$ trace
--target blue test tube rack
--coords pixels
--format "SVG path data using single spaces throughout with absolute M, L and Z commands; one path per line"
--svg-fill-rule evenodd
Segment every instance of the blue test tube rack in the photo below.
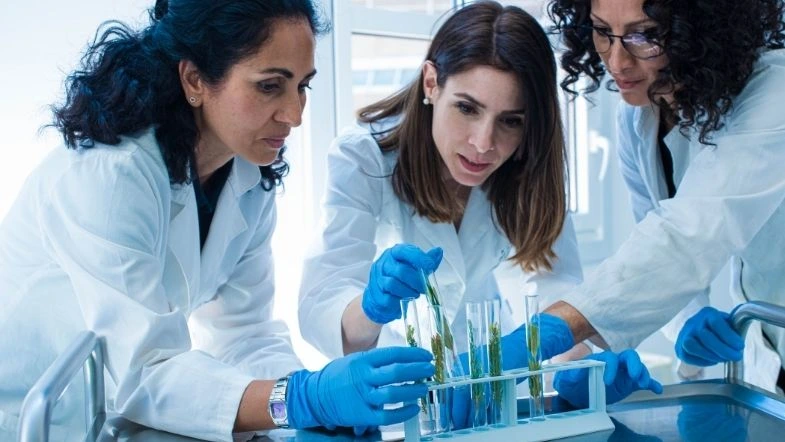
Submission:
M 475 428 L 470 428 L 429 435 L 421 435 L 419 417 L 415 416 L 404 423 L 405 442 L 438 441 L 447 439 L 465 442 L 477 442 L 491 440 L 512 440 L 524 442 L 544 441 L 568 437 L 605 430 L 612 430 L 614 426 L 606 411 L 605 390 L 603 380 L 604 362 L 591 360 L 582 360 L 547 365 L 538 371 L 525 368 L 505 371 L 499 376 L 471 379 L 467 377 L 453 379 L 442 384 L 427 383 L 430 391 L 481 383 L 503 381 L 503 406 L 501 423 Z M 589 406 L 584 409 L 547 414 L 543 417 L 518 418 L 518 402 L 516 396 L 516 379 L 546 373 L 580 368 L 586 368 L 590 370 L 587 379 L 589 395 Z

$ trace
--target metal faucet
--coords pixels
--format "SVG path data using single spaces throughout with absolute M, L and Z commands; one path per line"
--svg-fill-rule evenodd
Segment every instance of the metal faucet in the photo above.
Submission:
M 734 328 L 741 336 L 743 340 L 752 320 L 759 320 L 774 325 L 785 328 L 785 306 L 759 301 L 752 301 L 736 306 L 730 314 L 731 323 Z M 743 382 L 744 376 L 743 358 L 741 361 L 730 361 L 725 364 L 725 378 L 728 383 L 732 383 L 739 384 Z

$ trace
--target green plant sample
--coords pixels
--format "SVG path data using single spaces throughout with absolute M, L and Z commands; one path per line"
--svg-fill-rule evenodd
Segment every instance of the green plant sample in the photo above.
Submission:
M 441 306 L 439 294 L 438 292 L 431 283 L 430 279 L 423 273 L 423 278 L 425 282 L 426 287 L 426 291 L 425 295 L 430 305 L 435 306 Z
M 452 350 L 454 346 L 454 339 L 451 333 L 449 324 L 443 315 L 438 315 L 439 317 L 435 318 L 437 325 L 438 331 L 443 337 L 446 348 Z M 426 286 L 426 298 L 430 305 L 432 306 L 441 307 L 440 294 L 428 277 L 423 274 Z
M 415 330 L 413 325 L 406 325 L 406 338 L 407 344 L 411 347 L 417 347 L 418 345 L 415 339 Z
M 431 337 L 431 347 L 434 358 L 435 372 L 433 377 L 434 381 L 440 384 L 445 382 L 445 375 L 444 370 L 445 364 L 444 349 L 441 336 L 437 333 Z
M 449 324 L 446 318 L 442 316 L 441 321 L 442 323 L 441 332 L 444 338 L 445 347 L 451 350 L 455 349 L 454 348 L 454 343 L 453 336 L 451 333 Z
M 482 377 L 484 375 L 482 367 L 482 350 L 480 346 L 476 344 L 472 322 L 469 319 L 468 324 L 469 346 L 470 378 L 475 379 Z M 474 405 L 474 410 L 479 410 L 483 408 L 484 404 L 484 385 L 480 383 L 471 384 L 471 392 Z
M 490 376 L 498 376 L 502 374 L 501 334 L 499 323 L 494 322 L 489 325 L 489 345 L 488 349 L 489 357 L 489 372 Z M 497 407 L 501 406 L 503 387 L 503 381 L 496 381 L 491 383 L 491 390 L 493 402 Z
M 534 323 L 527 324 L 527 345 L 529 349 L 529 354 L 528 365 L 530 370 L 537 370 L 541 369 L 541 362 L 538 357 L 540 350 L 539 346 L 540 342 L 538 325 Z M 529 377 L 529 383 L 530 393 L 532 397 L 539 397 L 542 393 L 541 376 L 537 375 Z

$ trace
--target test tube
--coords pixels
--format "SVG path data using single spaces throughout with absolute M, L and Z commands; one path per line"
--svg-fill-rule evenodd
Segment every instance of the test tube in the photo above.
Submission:
M 530 370 L 540 370 L 542 367 L 542 355 L 540 345 L 540 316 L 538 295 L 534 294 L 527 294 L 525 297 L 525 306 L 526 316 L 529 320 L 526 329 L 526 340 L 529 353 L 528 366 Z M 530 395 L 529 402 L 530 417 L 537 419 L 544 417 L 544 393 L 543 388 L 544 382 L 544 378 L 542 374 L 536 374 L 528 377 Z
M 441 303 L 442 295 L 434 274 L 427 275 L 422 271 L 422 276 L 426 286 L 426 292 L 425 297 L 430 307 L 432 312 L 429 316 L 434 319 L 434 327 L 439 332 L 443 339 L 445 350 L 444 358 L 445 362 L 445 373 L 446 379 L 460 377 L 465 375 L 462 365 L 459 360 L 459 354 L 450 323 L 444 314 Z
M 496 299 L 485 301 L 486 321 L 488 328 L 488 349 L 489 375 L 492 377 L 501 375 L 503 364 L 501 348 L 501 327 L 500 318 L 501 312 L 500 301 Z M 502 410 L 504 381 L 493 381 L 490 385 L 490 398 L 488 410 L 488 424 L 490 425 L 502 423 Z
M 421 347 L 431 352 L 431 347 L 430 340 L 423 342 L 421 332 L 426 334 L 426 336 L 430 336 L 430 329 L 429 324 L 420 322 L 420 314 L 417 312 L 419 304 L 415 298 L 405 298 L 401 300 L 401 310 L 405 333 L 406 343 L 409 347 Z M 436 431 L 435 405 L 429 392 L 417 401 L 420 408 L 420 412 L 418 416 L 420 423 L 420 435 L 425 436 L 432 434 Z
M 416 298 L 405 298 L 400 300 L 402 314 L 402 318 L 404 322 L 405 330 L 405 338 L 408 346 L 413 347 L 421 346 L 419 317 L 417 311 Z
M 469 372 L 470 378 L 477 379 L 485 377 L 489 372 L 488 349 L 488 329 L 485 302 L 468 302 L 466 306 L 467 333 Z M 471 383 L 470 392 L 473 407 L 472 422 L 474 428 L 487 425 L 487 398 L 488 383 Z
M 435 373 L 432 380 L 438 384 L 443 384 L 452 377 L 452 367 L 453 362 L 452 353 L 448 348 L 454 347 L 453 337 L 448 327 L 445 328 L 446 322 L 441 307 L 437 305 L 431 305 L 427 306 L 428 314 L 428 337 L 434 358 Z M 434 427 L 434 433 L 450 432 L 452 426 L 452 415 L 451 404 L 452 395 L 448 388 L 432 391 Z

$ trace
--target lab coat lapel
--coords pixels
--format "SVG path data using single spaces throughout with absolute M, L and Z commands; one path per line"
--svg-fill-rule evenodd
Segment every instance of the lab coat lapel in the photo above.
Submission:
M 494 222 L 495 214 L 485 192 L 479 187 L 475 187 L 470 194 L 459 234 L 459 241 L 463 250 L 467 251 L 466 258 L 467 273 L 470 279 L 476 279 L 471 276 L 476 275 L 486 274 L 494 269 L 500 262 L 508 257 L 511 249 L 510 243 Z
M 221 260 L 226 256 L 226 251 L 233 239 L 248 229 L 248 225 L 241 209 L 241 202 L 243 195 L 255 185 L 258 185 L 260 178 L 259 168 L 238 158 L 235 158 L 232 170 L 219 197 L 214 215 L 205 244 L 202 251 L 202 283 L 203 289 L 212 291 L 218 287 L 212 287 L 220 283 L 228 277 Z
M 637 121 L 636 130 L 638 133 L 640 144 L 636 147 L 640 153 L 639 157 L 642 164 L 640 168 L 641 174 L 652 200 L 653 207 L 659 207 L 661 199 L 668 199 L 667 183 L 665 183 L 664 174 L 660 157 L 657 135 L 659 124 L 659 116 L 658 111 L 649 106 L 642 106 L 636 109 L 640 114 L 636 120 Z
M 192 185 L 175 184 L 171 186 L 170 220 L 167 258 L 163 282 L 171 303 L 187 311 L 190 307 L 190 302 L 194 295 L 198 292 L 200 268 L 199 231 L 198 217 L 194 193 Z

